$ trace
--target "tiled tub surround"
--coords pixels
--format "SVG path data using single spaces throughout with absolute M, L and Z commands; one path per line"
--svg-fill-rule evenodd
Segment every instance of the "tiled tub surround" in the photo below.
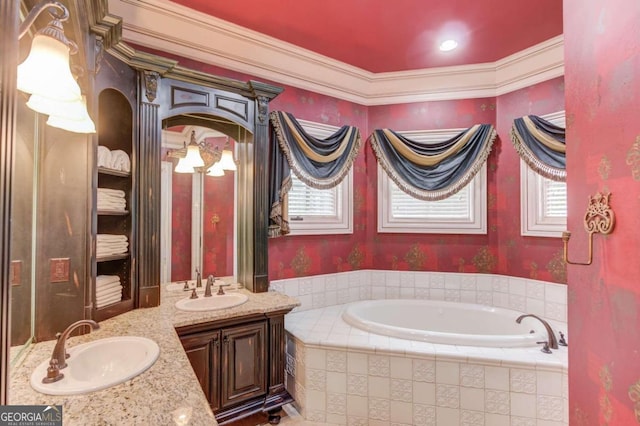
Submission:
M 550 322 L 556 330 L 566 332 L 567 294 L 566 285 L 522 278 L 491 274 L 425 272 L 361 270 L 339 273 L 271 281 L 269 290 L 277 291 L 299 299 L 301 304 L 294 312 L 319 308 L 363 300 L 390 299 L 400 298 L 438 300 L 469 303 L 500 307 L 538 315 Z
M 564 330 L 567 298 L 563 294 L 564 286 L 537 281 L 490 275 L 360 271 L 305 279 L 275 282 L 273 287 L 292 294 L 296 291 L 303 304 L 297 311 L 286 316 L 287 342 L 287 385 L 303 415 L 309 420 L 338 424 L 361 425 L 485 425 L 489 426 L 520 425 L 558 426 L 567 424 L 567 348 L 561 347 L 550 355 L 541 353 L 538 347 L 502 349 L 433 344 L 374 335 L 350 326 L 340 318 L 345 305 L 328 305 L 326 301 L 344 302 L 385 297 L 430 298 L 478 302 L 479 296 L 495 305 L 538 314 L 552 321 L 556 329 Z M 323 300 L 325 306 L 313 309 L 313 300 Z
M 151 368 L 133 379 L 104 390 L 83 395 L 65 396 L 51 396 L 36 392 L 29 386 L 29 378 L 34 368 L 51 355 L 55 340 L 34 344 L 23 361 L 12 373 L 9 391 L 9 403 L 19 405 L 62 405 L 64 425 L 169 425 L 174 424 L 215 425 L 216 421 L 177 335 L 174 327 L 245 315 L 270 312 L 297 306 L 297 300 L 278 293 L 251 293 L 243 290 L 250 298 L 245 304 L 225 310 L 204 312 L 179 312 L 174 305 L 177 300 L 186 296 L 182 293 L 169 293 L 163 287 L 162 302 L 160 307 L 134 310 L 100 323 L 101 328 L 83 336 L 73 337 L 68 340 L 67 347 L 102 338 L 125 335 L 134 335 L 152 338 L 160 347 L 160 356 Z

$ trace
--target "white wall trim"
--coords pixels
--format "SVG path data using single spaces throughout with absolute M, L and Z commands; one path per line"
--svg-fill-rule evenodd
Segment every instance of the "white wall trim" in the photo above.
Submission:
M 492 63 L 437 68 L 398 72 L 372 73 L 296 46 L 165 0 L 109 0 L 109 12 L 123 18 L 123 36 L 126 41 L 251 75 L 256 77 L 334 97 L 366 106 L 442 100 L 465 99 L 497 96 L 557 77 L 564 75 L 564 47 L 562 35 L 556 37 Z

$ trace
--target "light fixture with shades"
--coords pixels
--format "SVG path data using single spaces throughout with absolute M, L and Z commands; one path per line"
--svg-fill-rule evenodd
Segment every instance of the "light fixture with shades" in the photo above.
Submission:
M 50 115 L 47 124 L 77 133 L 95 133 L 95 126 L 88 113 L 86 106 L 86 100 L 82 95 L 81 90 L 70 69 L 69 56 L 78 52 L 77 45 L 66 38 L 62 25 L 69 17 L 68 9 L 58 1 L 51 1 L 45 0 L 36 5 L 29 13 L 20 27 L 19 38 L 23 37 L 34 22 L 43 11 L 48 10 L 53 18 L 46 26 L 37 32 L 33 38 L 29 55 L 17 68 L 17 89 L 31 95 L 26 105 L 39 113 Z
M 223 176 L 226 170 L 233 171 L 238 170 L 231 150 L 225 149 L 221 150 L 218 146 L 213 147 L 205 141 L 198 143 L 195 137 L 195 131 L 192 131 L 190 143 L 182 148 L 168 151 L 167 156 L 173 158 L 178 158 L 179 160 L 174 170 L 177 173 L 191 173 L 202 172 L 209 176 Z M 225 147 L 228 145 L 228 138 Z

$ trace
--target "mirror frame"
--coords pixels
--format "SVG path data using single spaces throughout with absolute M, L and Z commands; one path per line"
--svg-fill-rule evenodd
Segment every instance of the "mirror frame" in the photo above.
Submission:
M 269 179 L 267 163 L 269 156 L 269 102 L 284 90 L 280 87 L 252 80 L 246 82 L 213 75 L 179 66 L 178 61 L 136 50 L 121 41 L 122 21 L 120 17 L 108 14 L 108 0 L 83 0 L 83 5 L 86 10 L 90 31 L 102 49 L 138 71 L 140 80 L 139 101 L 139 145 L 145 149 L 139 153 L 146 157 L 145 165 L 138 172 L 140 187 L 157 188 L 156 194 L 149 199 L 149 203 L 141 203 L 140 223 L 154 223 L 153 229 L 139 229 L 139 240 L 155 241 L 159 236 L 161 148 L 161 127 L 163 121 L 173 116 L 200 115 L 222 117 L 246 129 L 253 134 L 252 149 L 247 149 L 247 164 L 251 165 L 239 176 L 238 201 L 242 213 L 238 217 L 238 281 L 252 292 L 264 292 L 268 290 L 268 185 Z M 160 251 L 158 242 L 147 251 L 147 256 L 154 255 L 155 262 L 138 263 L 139 300 L 159 300 Z
M 20 0 L 0 1 L 0 49 L 3 59 L 0 63 L 0 215 L 1 219 L 0 230 L 0 369 L 0 404 L 6 404 L 8 400 L 9 362 L 9 354 L 11 341 L 10 318 L 10 221 L 11 205 L 13 152 L 16 135 L 17 101 L 17 91 L 16 86 L 19 45 L 18 38 Z

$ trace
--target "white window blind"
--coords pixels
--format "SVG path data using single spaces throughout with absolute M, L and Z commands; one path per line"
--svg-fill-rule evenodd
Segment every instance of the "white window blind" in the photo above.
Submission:
M 566 229 L 567 205 L 567 187 L 565 182 L 557 182 L 540 175 L 530 168 L 522 159 L 521 161 L 521 235 L 526 236 L 560 237 Z M 544 119 L 560 127 L 565 127 L 565 111 L 540 116 Z
M 393 216 L 399 219 L 424 219 L 428 218 L 435 219 L 463 219 L 469 217 L 470 213 L 470 186 L 466 187 L 459 192 L 450 197 L 443 200 L 427 202 L 416 199 L 402 191 L 395 183 L 391 182 L 391 201 Z
M 543 212 L 544 216 L 566 218 L 567 214 L 567 190 L 565 182 L 558 182 L 543 178 Z
M 468 234 L 486 234 L 486 164 L 468 185 L 457 193 L 445 199 L 437 201 L 426 201 L 415 198 L 401 190 L 388 176 L 382 168 L 378 165 L 378 233 L 445 233 Z M 421 131 L 401 132 L 403 136 L 415 141 L 425 143 L 434 143 L 451 138 L 465 129 L 446 129 Z
M 292 173 L 292 187 L 288 194 L 288 205 L 289 223 L 292 235 L 333 234 L 351 233 L 353 228 L 352 205 L 352 168 L 341 183 L 334 188 L 321 190 L 307 186 Z M 311 136 L 322 139 L 333 134 L 340 128 L 333 126 L 302 120 L 298 120 L 305 131 Z
M 291 220 L 303 220 L 308 217 L 321 218 L 332 218 L 336 216 L 336 212 L 341 202 L 341 195 L 340 186 L 331 189 L 321 190 L 309 187 L 301 181 L 292 172 L 292 187 L 289 193 L 289 204 L 288 209 Z

